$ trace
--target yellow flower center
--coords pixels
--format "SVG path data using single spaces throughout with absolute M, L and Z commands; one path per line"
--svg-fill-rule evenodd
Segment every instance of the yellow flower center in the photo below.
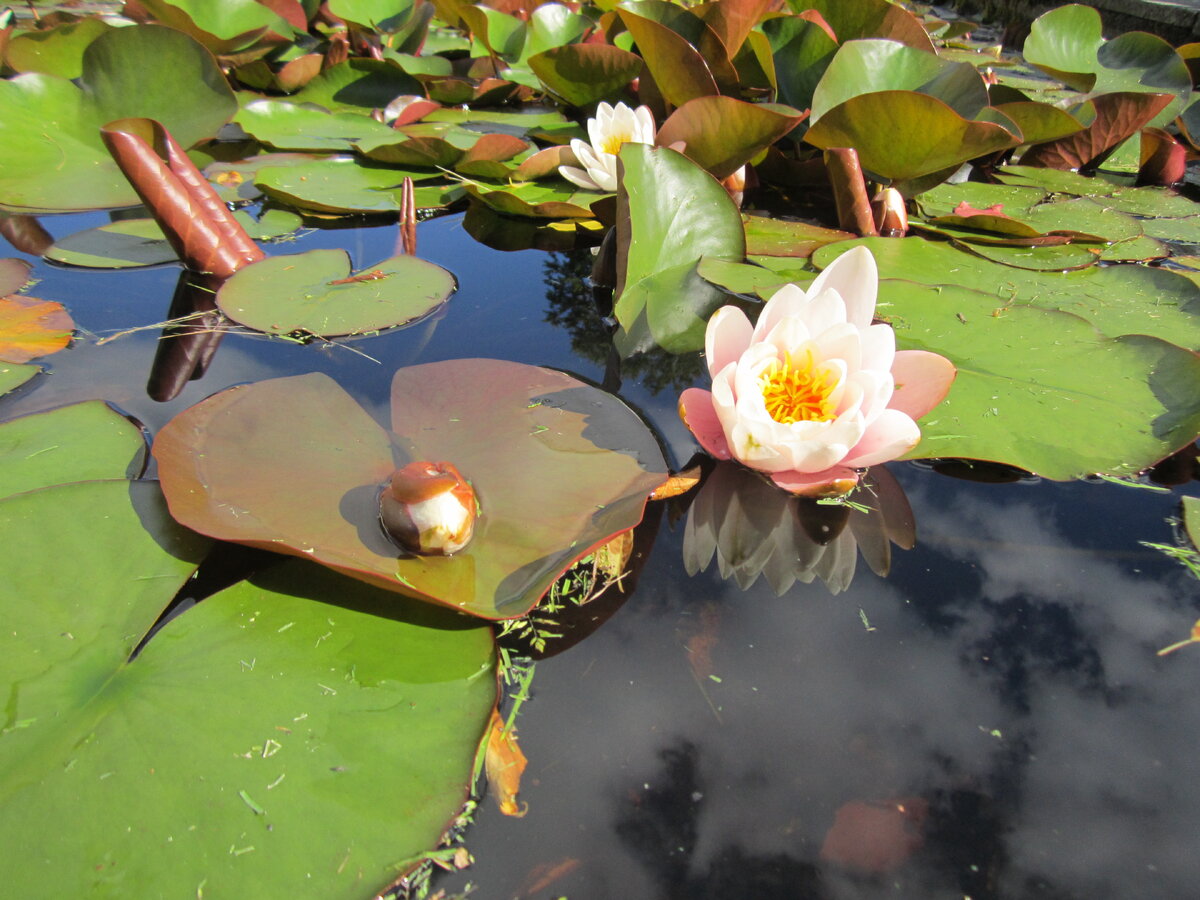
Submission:
M 617 133 L 607 135 L 603 140 L 600 148 L 603 152 L 614 155 L 617 155 L 622 145 L 632 140 L 632 135 L 628 133 Z
M 834 368 L 817 364 L 810 349 L 798 356 L 786 355 L 785 359 L 772 362 L 759 378 L 766 410 L 775 421 L 786 424 L 804 421 L 825 421 L 835 418 L 836 412 L 832 397 L 838 375 Z

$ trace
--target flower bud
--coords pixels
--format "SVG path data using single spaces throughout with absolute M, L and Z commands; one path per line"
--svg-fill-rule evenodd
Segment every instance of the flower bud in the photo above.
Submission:
M 476 500 L 474 490 L 453 465 L 447 462 L 412 462 L 394 472 L 380 499 L 380 519 L 387 533 L 404 549 L 417 555 L 450 555 L 463 548 L 471 540 L 476 514 Z
M 878 234 L 885 237 L 901 237 L 905 235 L 908 229 L 907 215 L 903 196 L 894 188 L 888 187 L 879 193 L 872 202 L 875 223 Z

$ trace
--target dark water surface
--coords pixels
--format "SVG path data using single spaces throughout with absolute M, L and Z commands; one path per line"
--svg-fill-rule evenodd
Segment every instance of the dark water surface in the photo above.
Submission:
M 1200 896 L 1200 645 L 1160 658 L 1155 651 L 1186 636 L 1200 609 L 1200 585 L 1181 567 L 1139 541 L 1170 543 L 1180 492 L 1200 494 L 1194 481 L 1170 494 L 1108 484 L 981 484 L 947 477 L 915 464 L 892 464 L 915 517 L 917 546 L 893 551 L 890 576 L 880 579 L 860 558 L 845 590 L 833 595 L 815 572 L 842 586 L 853 558 L 845 539 L 833 542 L 793 587 L 777 597 L 763 576 L 745 591 L 713 565 L 690 577 L 684 563 L 685 520 L 660 505 L 658 530 L 636 588 L 610 622 L 570 650 L 540 662 L 517 726 L 529 765 L 522 788 L 525 818 L 504 818 L 486 796 L 465 839 L 476 865 L 434 883 L 452 893 L 474 883 L 479 898 L 980 898 L 1187 898 Z M 109 400 L 156 432 L 174 413 L 231 384 L 314 370 L 327 372 L 386 424 L 389 381 L 397 366 L 465 356 L 498 357 L 560 368 L 599 383 L 606 378 L 604 345 L 586 341 L 599 330 L 580 291 L 548 292 L 547 283 L 586 269 L 588 257 L 493 251 L 471 241 L 454 216 L 420 225 L 418 253 L 456 272 L 461 289 L 440 314 L 408 329 L 336 348 L 226 335 L 207 375 L 167 404 L 151 400 L 144 391 L 159 333 L 147 330 L 100 346 L 86 340 L 45 362 L 52 371 L 3 401 L 5 418 L 95 396 Z M 101 334 L 164 319 L 179 270 L 170 267 L 123 274 L 57 269 L 38 263 L 33 294 L 65 303 L 82 329 Z M 619 394 L 646 415 L 678 465 L 696 449 L 674 412 L 679 389 L 663 366 L 625 377 Z M 271 253 L 342 245 L 361 268 L 393 253 L 395 227 L 317 232 Z M 57 237 L 97 223 L 97 216 L 43 220 Z M 674 366 L 699 371 L 695 357 Z

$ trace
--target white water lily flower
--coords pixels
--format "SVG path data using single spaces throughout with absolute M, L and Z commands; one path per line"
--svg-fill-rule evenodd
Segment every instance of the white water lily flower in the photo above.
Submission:
M 588 119 L 587 128 L 591 145 L 579 139 L 572 139 L 570 148 L 583 168 L 561 165 L 559 171 L 562 177 L 584 189 L 605 192 L 615 192 L 617 188 L 617 154 L 624 143 L 640 143 L 653 144 L 656 136 L 656 127 L 649 108 L 644 105 L 632 109 L 622 102 L 614 107 L 605 102 L 598 104 L 596 117 Z
M 920 431 L 915 422 L 945 398 L 956 371 L 946 358 L 926 351 L 896 351 L 892 326 L 873 323 L 879 276 L 871 252 L 860 246 L 848 251 L 826 268 L 806 290 L 787 284 L 768 301 L 754 327 L 738 307 L 724 306 L 711 317 L 706 330 L 706 357 L 713 380 L 712 392 L 690 387 L 680 398 L 680 415 L 704 448 L 718 459 L 733 459 L 769 475 L 776 484 L 796 494 L 825 495 L 844 493 L 858 484 L 858 469 L 897 458 L 919 443 Z

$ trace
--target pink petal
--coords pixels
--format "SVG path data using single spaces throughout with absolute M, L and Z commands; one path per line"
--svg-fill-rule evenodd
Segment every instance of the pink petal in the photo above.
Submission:
M 915 350 L 897 351 L 892 367 L 892 372 L 895 382 L 895 389 L 888 407 L 906 414 L 914 420 L 923 416 L 939 404 L 946 396 L 956 375 L 956 369 L 948 359 L 932 352 Z
M 778 472 L 771 475 L 772 481 L 782 489 L 799 496 L 810 497 L 831 497 L 844 495 L 853 489 L 859 482 L 859 474 L 847 467 L 838 465 L 817 473 L 804 473 L 793 471 Z
M 854 446 L 842 461 L 845 466 L 864 467 L 896 459 L 916 445 L 920 439 L 920 430 L 914 421 L 906 414 L 894 409 L 884 409 L 869 425 L 861 440 Z
M 737 361 L 749 346 L 753 332 L 753 327 L 744 313 L 736 306 L 723 306 L 711 316 L 707 325 L 705 339 L 705 352 L 710 374 L 716 374 L 726 367 L 729 363 Z
M 870 325 L 876 306 L 878 283 L 878 269 L 872 254 L 865 246 L 859 245 L 841 255 L 821 272 L 807 290 L 808 296 L 813 297 L 830 288 L 837 291 L 846 305 L 847 321 L 863 329 Z
M 717 459 L 728 460 L 732 455 L 720 421 L 717 416 L 710 392 L 699 388 L 687 388 L 680 396 L 678 408 L 681 418 L 703 448 L 707 452 Z

